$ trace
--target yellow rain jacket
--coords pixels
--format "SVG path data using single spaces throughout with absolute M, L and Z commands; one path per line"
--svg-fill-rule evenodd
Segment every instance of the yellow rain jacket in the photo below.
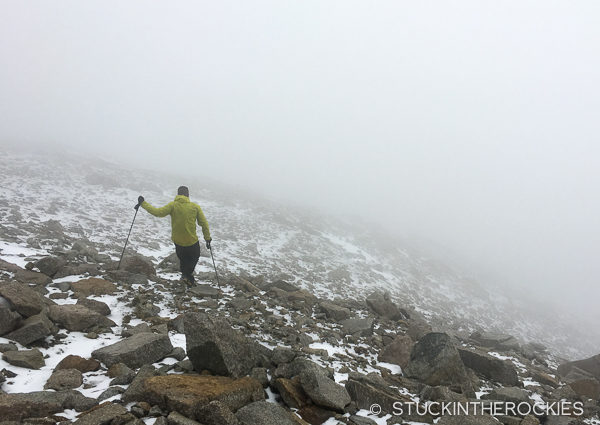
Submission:
M 208 223 L 200 206 L 191 202 L 187 196 L 181 195 L 177 195 L 173 201 L 160 208 L 154 207 L 145 201 L 140 206 L 156 217 L 160 217 L 171 216 L 172 234 L 172 239 L 175 244 L 182 246 L 190 246 L 198 242 L 198 237 L 196 231 L 196 221 L 202 228 L 203 236 L 206 241 L 211 240 Z

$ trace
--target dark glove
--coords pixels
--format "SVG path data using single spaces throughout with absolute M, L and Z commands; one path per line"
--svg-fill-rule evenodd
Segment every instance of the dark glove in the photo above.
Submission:
M 140 195 L 138 198 L 138 204 L 133 208 L 137 210 L 144 201 L 144 197 Z
M 206 241 L 206 248 L 209 250 L 211 250 L 211 243 L 212 239 L 210 239 Z

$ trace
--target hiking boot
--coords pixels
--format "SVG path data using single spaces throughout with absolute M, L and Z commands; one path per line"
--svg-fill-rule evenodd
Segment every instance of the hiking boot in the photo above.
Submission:
M 182 276 L 181 280 L 188 286 L 192 287 L 195 286 L 195 280 L 193 276 Z

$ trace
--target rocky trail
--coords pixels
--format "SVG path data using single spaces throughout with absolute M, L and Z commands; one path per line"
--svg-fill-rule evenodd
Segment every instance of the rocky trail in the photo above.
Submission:
M 208 217 L 223 218 L 213 229 L 222 286 L 216 284 L 208 257 L 197 267 L 197 286 L 189 288 L 178 280 L 177 260 L 168 241 L 168 223 L 146 218 L 138 223 L 119 271 L 116 267 L 123 230 L 118 217 L 131 217 L 133 209 L 118 206 L 119 198 L 134 199 L 138 191 L 160 198 L 162 189 L 138 187 L 131 177 L 133 189 L 119 189 L 110 178 L 120 172 L 73 171 L 72 164 L 60 169 L 27 158 L 13 157 L 4 167 L 0 206 L 0 424 L 159 425 L 414 424 L 600 424 L 600 355 L 571 363 L 559 358 L 552 347 L 503 332 L 474 316 L 460 320 L 461 304 L 426 296 L 442 281 L 421 259 L 377 266 L 374 256 L 330 232 L 326 236 L 303 221 L 270 212 L 253 221 L 243 207 L 207 202 Z M 528 414 L 437 417 L 429 411 L 399 412 L 396 402 L 425 408 L 439 402 L 492 404 L 496 402 L 547 405 L 560 402 L 581 403 L 582 416 Z M 486 310 L 479 297 L 464 311 L 466 315 Z M 423 273 L 428 275 L 420 289 L 402 290 Z M 308 243 L 318 255 L 298 251 L 291 247 Z M 443 312 L 456 314 L 446 320 Z
M 504 400 L 549 403 L 563 399 L 584 402 L 586 423 L 598 423 L 600 357 L 559 365 L 545 347 L 535 344 L 521 344 L 512 336 L 477 332 L 466 339 L 434 330 L 418 312 L 396 305 L 386 293 L 374 292 L 362 301 L 323 299 L 284 280 L 269 281 L 259 276 L 224 275 L 224 285 L 219 289 L 208 272 L 198 275 L 203 283 L 189 289 L 177 279 L 163 277 L 174 275 L 172 258 L 157 264 L 138 254 L 128 253 L 119 271 L 111 258 L 98 253 L 92 244 L 79 241 L 67 251 L 26 262 L 25 268 L 6 261 L 0 262 L 0 331 L 1 371 L 0 418 L 4 424 L 162 424 L 312 424 L 435 423 L 432 415 L 394 415 L 394 401 L 424 404 L 433 401 Z M 504 424 L 571 423 L 567 417 L 534 418 L 499 417 Z M 378 416 L 369 413 L 373 403 L 382 407 Z M 437 423 L 456 423 L 443 416 Z

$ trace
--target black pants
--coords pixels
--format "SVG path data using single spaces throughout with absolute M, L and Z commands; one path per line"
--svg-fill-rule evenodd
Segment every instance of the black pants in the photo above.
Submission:
M 195 282 L 194 281 L 193 273 L 199 259 L 200 255 L 200 246 L 198 241 L 193 245 L 186 247 L 175 244 L 176 253 L 180 261 L 180 268 L 183 278 L 188 278 L 191 282 Z

